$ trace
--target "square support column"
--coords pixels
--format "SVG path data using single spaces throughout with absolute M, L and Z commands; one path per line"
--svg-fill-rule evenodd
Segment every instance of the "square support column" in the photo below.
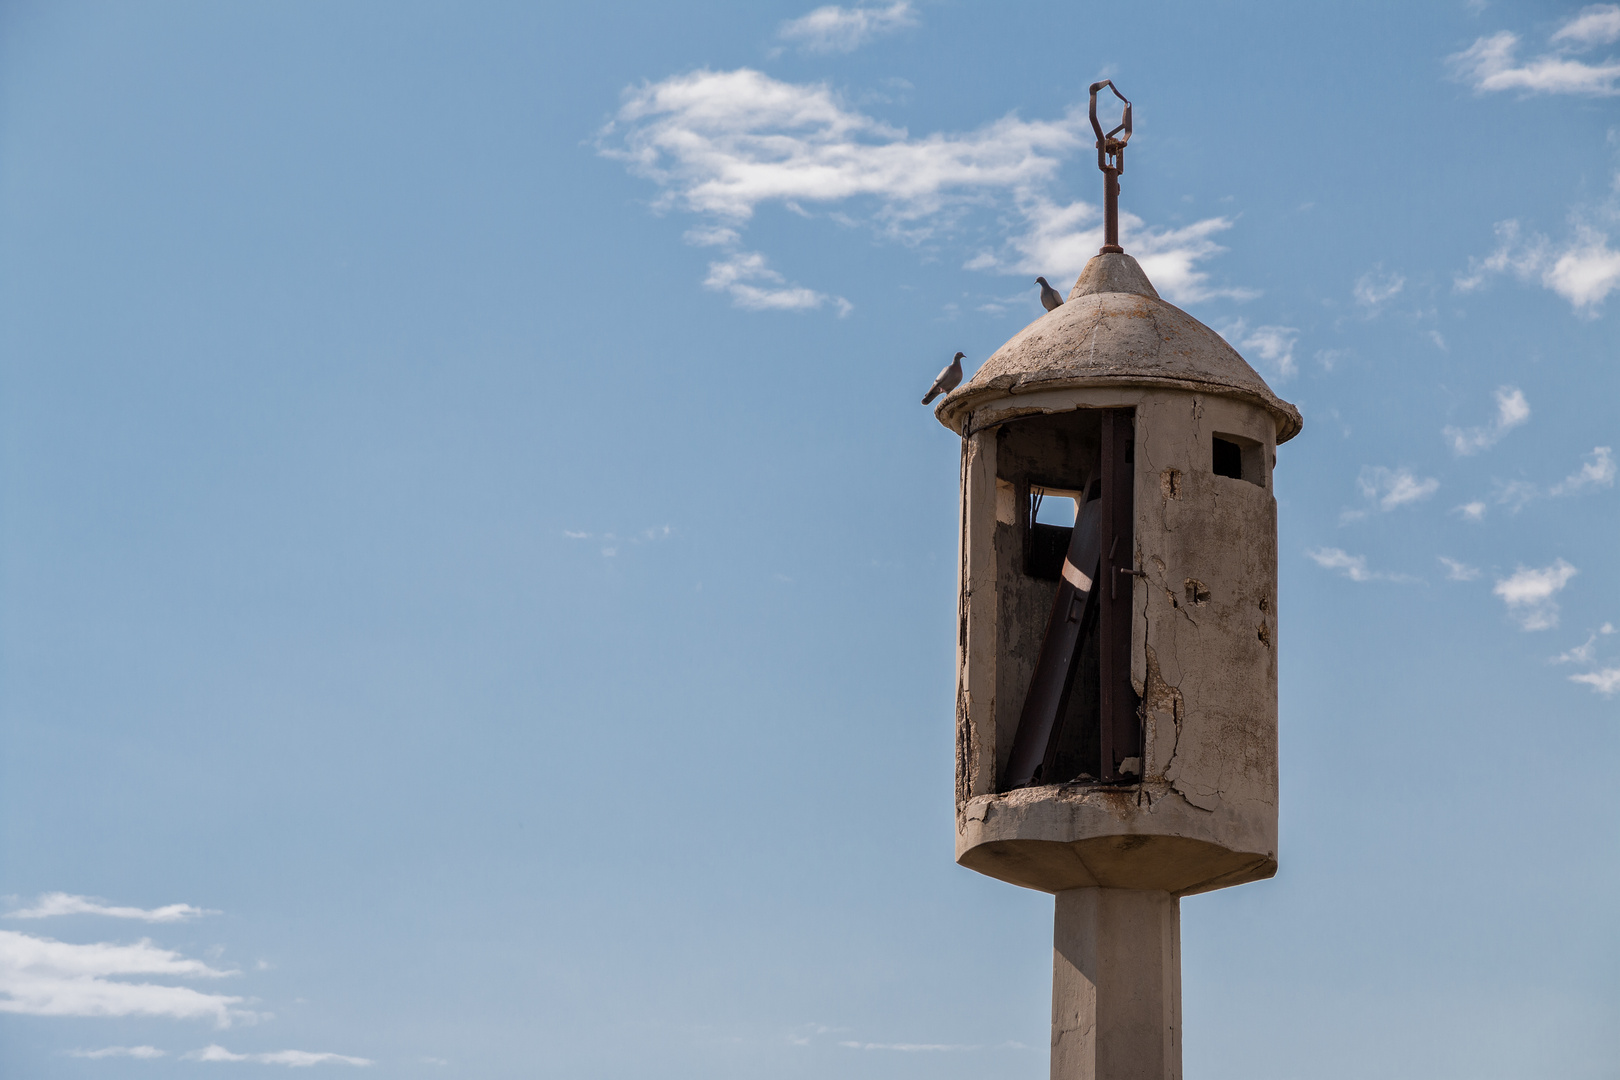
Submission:
M 1179 900 L 1163 891 L 1084 888 L 1057 893 L 1055 911 L 1051 1080 L 1182 1080 Z

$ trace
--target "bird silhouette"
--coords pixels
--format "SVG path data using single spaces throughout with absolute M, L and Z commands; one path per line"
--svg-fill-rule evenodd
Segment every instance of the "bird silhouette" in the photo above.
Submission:
M 951 363 L 941 371 L 921 403 L 927 405 L 942 393 L 948 393 L 960 384 L 963 372 L 961 362 L 965 354 L 958 351 Z
M 1040 299 L 1047 311 L 1052 311 L 1064 303 L 1063 297 L 1051 287 L 1044 277 L 1037 277 L 1036 281 L 1041 287 Z

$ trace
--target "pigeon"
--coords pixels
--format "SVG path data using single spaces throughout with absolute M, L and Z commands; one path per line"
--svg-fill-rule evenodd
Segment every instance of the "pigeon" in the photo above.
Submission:
M 1063 297 L 1050 286 L 1044 277 L 1038 277 L 1035 282 L 1041 286 L 1040 300 L 1047 311 L 1052 311 L 1064 303 Z
M 963 372 L 961 362 L 965 354 L 957 351 L 953 360 L 938 376 L 923 399 L 922 404 L 927 405 L 942 393 L 948 393 L 960 384 Z

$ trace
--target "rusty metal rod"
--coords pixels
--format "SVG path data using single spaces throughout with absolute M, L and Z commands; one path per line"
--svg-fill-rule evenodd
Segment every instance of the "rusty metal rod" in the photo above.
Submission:
M 1132 109 L 1130 101 L 1123 96 L 1109 79 L 1090 85 L 1090 120 L 1097 140 L 1098 166 L 1105 176 L 1105 242 L 1099 253 L 1124 253 L 1119 241 L 1118 198 L 1120 189 L 1118 179 L 1124 168 L 1123 154 L 1132 133 Z M 1105 86 L 1123 103 L 1123 114 L 1121 123 L 1105 133 L 1097 116 L 1097 94 Z

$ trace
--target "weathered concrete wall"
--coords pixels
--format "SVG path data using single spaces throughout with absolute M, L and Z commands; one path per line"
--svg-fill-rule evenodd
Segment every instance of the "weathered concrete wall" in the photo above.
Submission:
M 1168 388 L 1115 386 L 1024 393 L 975 410 L 964 456 L 961 628 L 958 671 L 958 862 L 996 877 L 1053 892 L 1089 886 L 1156 889 L 1180 895 L 1268 876 L 1275 871 L 1277 803 L 1276 512 L 1270 485 L 1277 427 L 1274 415 L 1248 399 Z M 998 480 L 996 423 L 1008 418 L 1123 406 L 1135 408 L 1135 566 L 1146 576 L 1133 579 L 1132 682 L 1143 700 L 1145 757 L 1141 782 L 1127 787 L 1052 785 L 999 793 L 999 768 L 1005 763 L 1049 612 L 1050 592 L 1016 576 L 1018 502 Z M 1245 447 L 1245 479 L 1214 475 L 1211 442 L 1218 433 Z
M 1084 888 L 1058 893 L 1055 902 L 1051 1080 L 1181 1080 L 1182 1068 L 1179 902 L 1161 891 Z

